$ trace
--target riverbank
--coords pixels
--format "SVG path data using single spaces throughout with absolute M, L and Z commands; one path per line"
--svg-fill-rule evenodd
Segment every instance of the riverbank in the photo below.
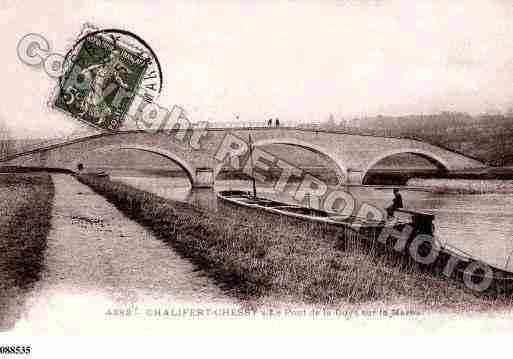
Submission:
M 81 180 L 107 199 L 128 216 L 150 229 L 159 238 L 173 247 L 239 298 L 257 302 L 272 303 L 282 301 L 328 305 L 383 303 L 408 303 L 422 308 L 464 311 L 486 309 L 490 301 L 465 289 L 462 284 L 449 280 L 442 275 L 420 272 L 408 261 L 395 255 L 379 255 L 364 245 L 360 237 L 329 227 L 307 223 L 292 219 L 230 206 L 222 205 L 216 213 L 184 203 L 164 199 L 148 192 L 136 189 L 128 185 L 99 178 L 84 176 Z
M 460 194 L 483 194 L 488 193 L 511 194 L 513 193 L 513 180 L 485 179 L 459 179 L 435 178 L 431 179 L 417 178 L 412 178 L 407 181 L 407 186 L 417 187 L 425 189 L 435 193 Z
M 14 323 L 24 300 L 25 293 L 39 280 L 43 266 L 44 252 L 46 245 L 47 235 L 50 229 L 52 201 L 54 194 L 54 187 L 49 174 L 0 174 L 0 248 L 2 253 L 0 257 L 0 330 L 10 328 Z
M 44 266 L 40 279 L 26 297 L 25 310 L 21 319 L 16 324 L 14 332 L 37 334 L 62 333 L 67 335 L 80 333 L 105 334 L 133 332 L 150 334 L 154 332 L 166 334 L 166 321 L 157 324 L 145 311 L 185 307 L 238 308 L 238 302 L 225 293 L 205 275 L 141 225 L 129 219 L 105 199 L 69 175 L 56 174 L 51 176 L 55 186 L 54 204 L 51 213 L 51 226 L 44 255 Z M 124 313 L 132 312 L 131 319 L 136 319 L 128 325 Z M 136 318 L 135 310 L 140 314 Z

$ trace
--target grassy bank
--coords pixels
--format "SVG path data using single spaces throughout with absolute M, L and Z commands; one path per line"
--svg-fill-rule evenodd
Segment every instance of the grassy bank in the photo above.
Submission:
M 471 306 L 482 307 L 486 300 L 464 289 L 460 283 L 449 281 L 444 277 L 418 271 L 411 262 L 393 253 L 378 254 L 363 243 L 360 237 L 353 232 L 340 230 L 325 226 L 222 204 L 216 214 L 184 203 L 168 200 L 125 184 L 91 176 L 82 176 L 80 180 L 105 197 L 128 216 L 151 229 L 159 238 L 168 243 L 239 298 L 252 300 L 265 299 L 334 305 L 344 303 L 412 303 L 425 307 L 435 307 L 468 310 Z
M 446 178 L 434 179 L 413 178 L 407 181 L 407 186 L 424 187 L 435 193 L 460 194 L 479 194 L 492 193 L 509 194 L 513 193 L 513 180 L 471 179 L 448 179 Z
M 46 174 L 32 174 L 0 174 L 0 248 L 1 252 L 0 261 L 0 327 L 4 328 L 12 325 L 16 310 L 12 311 L 12 307 L 19 307 L 19 303 L 12 303 L 15 298 L 22 298 L 20 292 L 26 291 L 39 278 L 43 263 L 43 253 L 46 246 L 46 238 L 50 227 L 51 211 L 54 189 L 50 176 Z
M 492 181 L 499 180 L 509 181 L 513 180 L 513 170 L 509 168 L 488 167 L 488 168 L 461 170 L 448 173 L 440 170 L 424 169 L 373 169 L 369 170 L 364 179 L 364 184 L 375 185 L 406 185 L 408 181 L 417 180 L 439 179 L 452 180 L 455 184 L 457 180 Z

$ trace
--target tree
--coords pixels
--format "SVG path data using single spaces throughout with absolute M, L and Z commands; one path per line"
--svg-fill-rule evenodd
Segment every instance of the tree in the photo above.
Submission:
M 0 119 L 0 158 L 7 156 L 12 153 L 12 141 L 8 127 L 4 124 L 6 123 Z
M 326 124 L 329 129 L 334 129 L 336 126 L 335 119 L 333 114 L 330 114 Z

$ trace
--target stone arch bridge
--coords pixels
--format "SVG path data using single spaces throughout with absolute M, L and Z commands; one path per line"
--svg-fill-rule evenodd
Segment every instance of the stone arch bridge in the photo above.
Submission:
M 131 149 L 150 152 L 169 158 L 185 170 L 193 187 L 212 187 L 216 177 L 223 165 L 229 160 L 247 152 L 247 143 L 250 134 L 255 148 L 269 144 L 284 144 L 301 147 L 318 153 L 332 160 L 343 183 L 362 184 L 365 174 L 379 161 L 394 154 L 409 153 L 420 155 L 448 172 L 486 167 L 483 163 L 456 152 L 418 140 L 404 138 L 349 134 L 340 132 L 294 128 L 258 128 L 232 128 L 228 129 L 214 128 L 187 130 L 163 130 L 152 133 L 141 131 L 125 131 L 97 134 L 68 141 L 9 156 L 0 161 L 0 166 L 17 166 L 76 169 L 76 165 L 85 159 L 91 151 L 108 151 L 114 149 Z

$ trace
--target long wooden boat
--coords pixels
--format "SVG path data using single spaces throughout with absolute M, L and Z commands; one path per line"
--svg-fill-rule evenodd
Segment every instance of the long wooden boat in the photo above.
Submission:
M 395 211 L 410 218 L 404 220 L 394 221 L 394 229 L 400 231 L 407 225 L 413 226 L 413 230 L 405 246 L 406 250 L 401 251 L 400 255 L 409 255 L 408 247 L 419 234 L 431 235 L 433 242 L 424 242 L 418 249 L 419 255 L 423 256 L 432 252 L 436 260 L 426 264 L 416 262 L 420 268 L 427 269 L 440 274 L 447 270 L 450 265 L 450 276 L 459 280 L 476 284 L 490 282 L 483 292 L 500 294 L 513 292 L 513 273 L 506 270 L 485 263 L 465 252 L 448 244 L 439 242 L 434 235 L 433 214 L 404 209 Z M 334 213 L 287 203 L 256 196 L 250 192 L 237 190 L 225 190 L 217 193 L 217 197 L 224 202 L 253 209 L 288 217 L 300 219 L 305 221 L 341 227 L 359 232 L 362 238 L 372 241 L 375 248 L 390 252 L 396 243 L 397 239 L 391 238 L 384 243 L 376 240 L 384 227 L 391 224 L 388 220 L 374 220 L 353 216 L 342 216 L 338 213 Z M 479 267 L 483 262 L 490 271 L 476 270 L 469 272 L 469 268 Z
M 343 216 L 339 213 L 325 211 L 277 201 L 260 197 L 253 196 L 250 192 L 235 190 L 226 190 L 217 193 L 217 197 L 226 202 L 250 208 L 263 210 L 272 213 L 300 219 L 307 221 L 328 224 L 337 226 L 348 227 L 360 230 L 363 229 L 382 229 L 387 222 L 383 220 L 372 220 L 360 217 L 352 216 Z

